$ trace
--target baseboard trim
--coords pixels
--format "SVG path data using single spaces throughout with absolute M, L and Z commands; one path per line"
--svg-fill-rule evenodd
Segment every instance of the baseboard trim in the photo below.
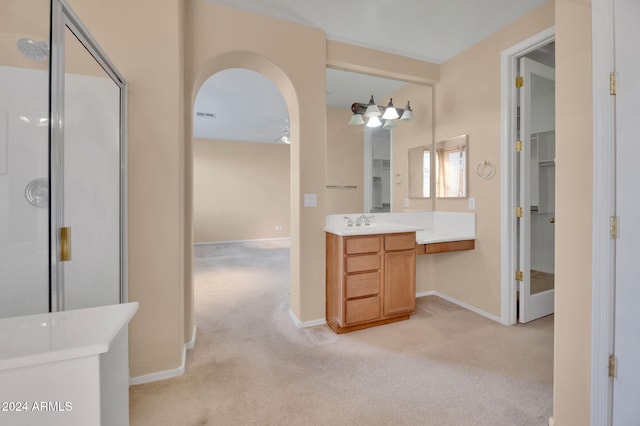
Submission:
M 266 241 L 277 241 L 290 240 L 290 237 L 276 237 L 272 238 L 249 239 L 241 240 L 229 240 L 223 241 L 201 242 L 194 242 L 194 246 L 205 245 L 221 244 L 234 243 L 259 242 Z
M 191 340 L 185 344 L 185 348 L 186 350 L 190 350 L 194 348 L 196 340 L 197 327 L 194 323 Z
M 180 367 L 174 369 L 166 370 L 130 378 L 129 382 L 130 386 L 164 380 L 180 376 L 184 374 L 186 362 L 186 351 L 194 348 L 196 340 L 197 328 L 194 323 L 191 340 L 183 345 Z
M 489 319 L 502 324 L 501 318 L 495 315 L 489 313 L 466 303 L 458 300 L 445 294 L 438 291 L 428 291 L 424 292 L 420 292 L 416 293 L 416 297 L 432 296 L 436 296 L 455 304 Z
M 294 313 L 290 310 L 288 312 L 291 319 L 298 329 L 299 328 L 304 328 L 327 324 L 326 323 L 326 319 L 324 318 L 313 320 L 303 322 L 298 319 Z

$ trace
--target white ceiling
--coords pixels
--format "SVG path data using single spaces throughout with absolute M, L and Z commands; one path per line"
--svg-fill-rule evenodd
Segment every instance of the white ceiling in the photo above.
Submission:
M 250 70 L 234 68 L 221 71 L 209 78 L 201 87 L 196 96 L 194 103 L 194 137 L 224 140 L 236 140 L 248 142 L 278 142 L 284 131 L 288 134 L 288 121 L 289 113 L 284 99 L 280 91 L 269 79 L 258 73 Z
M 310 0 L 207 0 L 215 3 L 322 29 L 330 40 L 340 41 L 437 63 L 442 63 L 546 2 L 547 0 Z M 243 70 L 230 70 L 213 75 L 203 86 L 196 99 L 195 111 L 215 113 L 217 119 L 194 117 L 194 135 L 205 138 L 268 142 L 278 139 L 288 122 L 288 113 L 281 95 L 271 82 L 258 74 Z M 405 83 L 338 70 L 327 70 L 327 105 L 348 108 L 354 102 L 366 103 L 372 93 L 379 105 L 388 102 L 387 96 Z M 248 105 L 259 105 L 260 114 L 242 114 Z

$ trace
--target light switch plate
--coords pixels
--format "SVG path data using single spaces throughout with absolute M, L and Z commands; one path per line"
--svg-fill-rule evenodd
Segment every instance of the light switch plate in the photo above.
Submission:
M 405 198 L 404 201 L 404 207 L 407 208 L 410 206 L 410 200 L 409 198 Z
M 471 210 L 475 210 L 476 207 L 475 198 L 469 198 L 468 201 L 468 208 Z
M 309 194 L 304 194 L 304 207 L 317 207 L 317 194 L 313 193 Z

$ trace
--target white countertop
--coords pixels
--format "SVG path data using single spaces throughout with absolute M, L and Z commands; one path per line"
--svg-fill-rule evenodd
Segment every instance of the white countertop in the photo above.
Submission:
M 0 371 L 76 358 L 104 353 L 108 351 L 113 340 L 121 329 L 126 326 L 138 309 L 138 302 L 130 303 L 58 312 L 6 318 L 0 319 Z
M 324 228 L 325 231 L 340 236 L 350 236 L 394 233 L 411 232 L 421 231 L 423 228 L 419 226 L 401 224 L 391 223 L 375 223 L 370 225 L 354 226 L 344 226 L 329 225 Z
M 411 212 L 373 213 L 369 214 L 359 213 L 327 215 L 325 231 L 338 235 L 343 236 L 391 233 L 416 231 L 416 243 L 421 244 L 431 244 L 455 241 L 476 240 L 475 213 L 433 211 L 427 212 Z M 371 226 L 347 227 L 348 217 L 353 221 L 362 216 L 369 217 Z
M 419 244 L 431 244 L 445 242 L 458 241 L 471 240 L 475 240 L 477 236 L 466 233 L 460 233 L 437 231 L 429 230 L 431 231 L 422 231 L 416 233 L 416 242 Z

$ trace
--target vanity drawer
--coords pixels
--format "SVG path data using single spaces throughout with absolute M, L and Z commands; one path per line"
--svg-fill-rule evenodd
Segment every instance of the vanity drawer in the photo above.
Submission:
M 377 272 L 371 272 L 358 274 L 348 275 L 345 278 L 346 282 L 345 297 L 348 299 L 372 295 L 376 295 L 380 293 L 380 272 L 376 271 Z
M 371 297 L 346 301 L 346 312 L 345 319 L 347 324 L 351 324 L 356 323 L 375 320 L 380 318 L 380 297 L 378 296 Z
M 347 256 L 345 260 L 346 265 L 345 269 L 347 273 L 370 271 L 372 271 L 380 269 L 381 263 L 381 259 L 380 254 L 377 253 L 375 254 L 352 256 Z
M 346 238 L 345 245 L 345 253 L 348 254 L 375 253 L 380 251 L 380 236 L 369 236 L 367 237 L 356 237 Z
M 387 235 L 384 237 L 385 241 L 385 250 L 388 251 L 404 250 L 415 249 L 416 245 L 416 240 L 415 233 L 406 233 L 400 234 Z

